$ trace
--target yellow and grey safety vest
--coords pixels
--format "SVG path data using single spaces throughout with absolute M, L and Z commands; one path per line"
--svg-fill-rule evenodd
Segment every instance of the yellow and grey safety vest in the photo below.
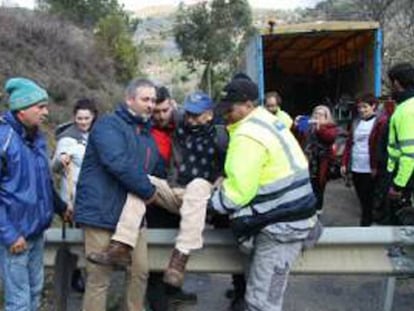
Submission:
M 388 152 L 388 160 L 387 169 L 390 173 L 394 173 L 394 184 L 400 187 L 405 187 L 413 174 L 414 170 L 414 97 L 405 101 L 398 105 L 390 120 L 389 129 L 389 137 L 387 150 Z
M 286 222 L 300 220 L 308 218 L 315 214 L 315 199 L 310 182 L 307 160 L 300 146 L 288 128 L 276 117 L 259 106 L 245 118 L 229 127 L 230 140 L 226 158 L 225 167 L 226 178 L 221 188 L 213 194 L 211 202 L 213 207 L 217 212 L 231 215 L 233 228 L 237 235 L 243 236 L 254 234 L 268 225 L 279 222 Z

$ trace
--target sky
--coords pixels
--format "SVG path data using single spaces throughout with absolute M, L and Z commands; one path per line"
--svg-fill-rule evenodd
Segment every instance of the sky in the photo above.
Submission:
M 292 9 L 298 7 L 308 7 L 313 5 L 319 1 L 317 0 L 249 0 L 252 7 L 259 8 L 267 8 L 288 9 Z M 178 4 L 181 0 L 151 0 L 147 1 L 127 0 L 117 0 L 121 3 L 123 3 L 128 10 L 136 10 L 145 7 L 153 5 L 172 4 Z M 0 2 L 7 3 L 13 3 L 21 6 L 33 8 L 35 0 L 0 0 Z M 184 0 L 184 2 L 189 3 L 194 2 L 194 0 Z

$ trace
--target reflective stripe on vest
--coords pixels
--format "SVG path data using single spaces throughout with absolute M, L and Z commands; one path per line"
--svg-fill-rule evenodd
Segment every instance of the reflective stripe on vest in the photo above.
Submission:
M 289 148 L 288 144 L 280 133 L 279 131 L 287 128 L 286 127 L 280 120 L 279 122 L 279 120 L 275 122 L 273 127 L 272 127 L 268 124 L 257 118 L 252 118 L 248 121 L 267 129 L 269 131 L 275 136 L 280 143 L 282 147 L 284 153 L 287 157 L 291 168 L 295 171 L 297 171 L 301 169 L 299 165 L 294 161 L 295 157 L 293 156 L 291 148 Z
M 310 183 L 309 172 L 307 168 L 302 168 L 296 160 L 288 143 L 283 135 L 281 135 L 280 130 L 287 130 L 284 124 L 279 121 L 275 122 L 273 127 L 257 118 L 253 118 L 248 121 L 258 125 L 266 129 L 278 140 L 289 163 L 291 170 L 295 173 L 265 185 L 259 187 L 257 196 L 246 206 L 237 210 L 231 217 L 234 218 L 244 216 L 253 216 L 258 213 L 260 214 L 268 212 L 281 206 L 289 206 L 289 203 L 297 201 L 301 199 L 307 199 L 307 197 L 313 197 L 313 191 Z M 220 196 L 222 203 L 226 209 L 233 205 L 230 199 L 222 192 Z

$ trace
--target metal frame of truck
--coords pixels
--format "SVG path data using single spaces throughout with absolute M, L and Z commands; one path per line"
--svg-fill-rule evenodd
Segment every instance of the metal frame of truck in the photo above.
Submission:
M 258 84 L 260 93 L 259 102 L 263 103 L 265 92 L 276 89 L 280 91 L 279 87 L 283 81 L 283 77 L 276 82 L 277 78 L 270 76 L 277 70 L 292 75 L 309 75 L 309 82 L 319 73 L 324 74 L 328 71 L 340 70 L 348 66 L 364 66 L 359 70 L 363 76 L 359 77 L 359 86 L 350 74 L 347 78 L 350 83 L 354 83 L 354 87 L 349 89 L 349 93 L 354 96 L 361 93 L 372 93 L 377 96 L 381 96 L 382 48 L 382 32 L 377 22 L 332 21 L 330 22 L 317 22 L 297 24 L 280 25 L 254 36 L 250 41 L 246 49 L 242 69 Z

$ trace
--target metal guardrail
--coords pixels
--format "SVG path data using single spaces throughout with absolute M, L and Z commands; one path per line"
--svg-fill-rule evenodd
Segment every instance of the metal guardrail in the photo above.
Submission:
M 409 256 L 414 253 L 414 227 L 331 227 L 325 229 L 316 246 L 302 254 L 295 265 L 292 272 L 302 274 L 371 274 L 392 275 L 409 274 L 414 273 L 414 257 Z M 244 259 L 237 247 L 234 239 L 229 230 L 215 230 L 207 229 L 204 234 L 204 248 L 193 253 L 188 263 L 188 271 L 195 272 L 222 273 L 235 273 L 243 271 Z M 151 270 L 162 271 L 167 265 L 170 253 L 173 247 L 177 230 L 171 229 L 148 229 L 149 262 Z M 45 265 L 51 267 L 54 263 L 54 256 L 56 251 L 62 244 L 61 229 L 53 228 L 46 231 L 46 248 Z M 83 267 L 85 262 L 82 254 L 83 244 L 83 238 L 81 229 L 66 229 L 66 242 L 72 251 L 80 255 L 79 265 Z M 397 246 L 404 246 L 404 253 L 389 251 Z
M 292 270 L 292 274 L 313 274 L 324 275 L 328 274 L 359 275 L 382 275 L 388 277 L 385 287 L 384 302 L 384 311 L 391 311 L 397 276 L 414 275 L 414 227 L 331 227 L 325 229 L 320 239 L 315 247 L 304 252 L 297 261 Z M 245 264 L 246 256 L 242 256 L 230 231 L 226 230 L 207 229 L 204 233 L 204 248 L 199 251 L 193 252 L 187 265 L 187 272 L 222 273 L 243 273 Z M 86 264 L 83 252 L 83 238 L 81 229 L 67 229 L 65 243 L 62 239 L 61 229 L 53 228 L 46 231 L 45 265 L 50 267 L 54 265 L 56 252 L 64 243 L 70 248 L 71 252 L 79 255 L 78 266 L 82 267 Z M 162 272 L 168 263 L 169 257 L 174 245 L 177 230 L 167 229 L 148 229 L 148 241 L 150 270 Z

